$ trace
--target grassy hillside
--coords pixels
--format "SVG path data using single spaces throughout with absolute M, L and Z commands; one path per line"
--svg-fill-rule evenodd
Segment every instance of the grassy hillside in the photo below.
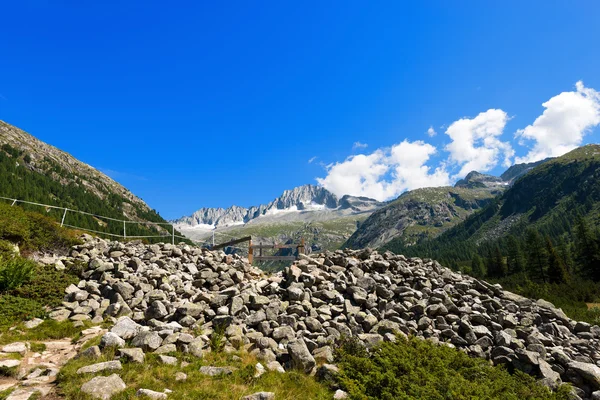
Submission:
M 407 245 L 401 240 L 395 239 L 383 246 L 383 249 L 405 254 L 425 256 L 441 260 L 447 263 L 470 261 L 475 253 L 489 257 L 497 245 L 503 246 L 502 240 L 511 235 L 515 236 L 517 240 L 524 241 L 527 228 L 534 228 L 543 236 L 548 235 L 554 242 L 562 238 L 572 241 L 575 222 L 580 215 L 594 227 L 600 226 L 600 145 L 589 145 L 547 162 L 533 169 L 515 182 L 510 189 L 461 223 L 434 239 L 421 240 L 413 246 Z

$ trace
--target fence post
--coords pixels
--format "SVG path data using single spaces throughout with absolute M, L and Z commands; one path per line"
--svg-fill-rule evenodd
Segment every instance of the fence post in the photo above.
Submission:
M 126 233 L 126 223 L 127 222 L 123 221 L 124 237 L 125 240 L 127 238 Z
M 252 240 L 249 241 L 249 245 L 248 258 L 249 264 L 252 264 L 253 262 L 253 253 Z
M 68 209 L 66 207 L 62 217 L 61 223 L 61 227 L 63 227 L 66 215 Z
M 11 205 L 12 206 L 14 206 L 16 204 L 17 200 L 18 199 L 14 199 Z

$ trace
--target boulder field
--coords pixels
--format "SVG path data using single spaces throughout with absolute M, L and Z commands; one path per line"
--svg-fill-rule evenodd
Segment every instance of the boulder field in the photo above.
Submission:
M 64 305 L 52 311 L 51 318 L 62 320 L 102 322 L 109 318 L 114 324 L 102 338 L 100 348 L 114 346 L 133 361 L 144 362 L 144 352 L 165 353 L 183 351 L 200 357 L 210 349 L 211 340 L 217 334 L 226 351 L 244 348 L 265 362 L 270 370 L 299 369 L 311 374 L 319 363 L 333 363 L 333 349 L 340 338 L 357 337 L 368 349 L 383 341 L 394 341 L 398 335 L 412 335 L 457 348 L 469 354 L 531 374 L 553 390 L 564 382 L 572 383 L 574 398 L 600 398 L 600 327 L 572 320 L 549 302 L 525 298 L 488 283 L 443 267 L 436 261 L 405 257 L 388 252 L 381 254 L 369 249 L 336 251 L 304 256 L 283 271 L 268 275 L 238 256 L 185 245 L 122 243 L 84 236 L 85 241 L 60 260 L 63 264 L 76 263 L 84 265 L 80 283 L 67 288 Z

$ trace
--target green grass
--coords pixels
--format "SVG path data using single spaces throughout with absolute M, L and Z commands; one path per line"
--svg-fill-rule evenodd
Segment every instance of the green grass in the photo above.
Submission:
M 14 388 L 11 388 L 0 392 L 0 400 L 6 400 L 10 394 L 14 391 Z
M 564 386 L 554 393 L 535 382 L 534 378 L 519 372 L 512 375 L 503 368 L 491 366 L 486 360 L 472 358 L 457 349 L 437 345 L 425 340 L 414 338 L 406 339 L 399 336 L 396 343 L 383 343 L 369 354 L 351 341 L 341 346 L 337 353 L 338 364 L 341 368 L 340 382 L 350 395 L 351 399 L 363 400 L 372 399 L 384 400 L 401 399 L 457 399 L 556 400 L 568 399 L 568 387 Z
M 114 396 L 112 400 L 134 399 L 138 389 L 143 388 L 161 392 L 165 389 L 173 390 L 168 399 L 185 399 L 238 400 L 243 396 L 261 391 L 270 391 L 275 393 L 275 398 L 279 400 L 307 400 L 332 399 L 332 391 L 315 381 L 312 377 L 296 372 L 281 374 L 274 372 L 268 372 L 259 378 L 253 378 L 256 359 L 245 353 L 236 353 L 241 359 L 235 359 L 232 354 L 218 353 L 208 353 L 203 360 L 177 353 L 178 360 L 190 362 L 186 367 L 164 365 L 159 363 L 157 355 L 147 354 L 145 364 L 123 363 L 123 370 L 118 373 L 127 385 L 127 390 Z M 80 392 L 81 386 L 95 375 L 77 375 L 76 372 L 80 367 L 98 362 L 114 360 L 114 351 L 107 351 L 99 360 L 79 359 L 70 361 L 61 371 L 58 378 L 59 391 L 68 399 L 79 400 L 89 400 L 90 397 Z M 201 365 L 227 366 L 237 368 L 233 374 L 220 377 L 207 377 L 199 373 Z M 189 376 L 186 382 L 175 382 L 175 372 L 184 372 Z M 111 375 L 112 371 L 97 375 Z
M 25 341 L 30 342 L 34 341 L 55 340 L 67 338 L 76 339 L 78 338 L 83 330 L 87 329 L 91 325 L 84 323 L 84 326 L 75 327 L 71 321 L 58 322 L 53 320 L 46 320 L 37 327 L 32 329 L 25 329 L 21 324 L 17 325 L 15 329 L 4 332 L 0 337 L 0 345 L 20 341 Z M 35 350 L 32 348 L 35 352 L 40 350 Z

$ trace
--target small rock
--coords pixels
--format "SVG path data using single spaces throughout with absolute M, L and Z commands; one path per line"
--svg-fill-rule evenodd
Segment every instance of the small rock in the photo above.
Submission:
M 287 348 L 291 358 L 293 368 L 296 368 L 302 370 L 306 373 L 310 373 L 316 364 L 315 360 L 308 349 L 304 340 L 299 339 L 288 344 Z
M 24 323 L 25 328 L 30 329 L 36 328 L 37 327 L 44 322 L 42 319 L 36 318 L 35 319 L 28 321 Z
M 242 400 L 274 400 L 275 398 L 275 393 L 271 392 L 259 392 L 249 395 L 243 397 Z
M 120 370 L 122 369 L 122 365 L 120 361 L 109 361 L 86 366 L 85 366 L 77 370 L 77 374 L 93 373 L 97 373 L 103 371 L 107 371 Z
M 27 353 L 28 349 L 28 347 L 26 343 L 19 342 L 15 342 L 4 346 L 2 348 L 2 352 L 7 353 L 17 353 L 23 356 Z
M 272 361 L 267 364 L 267 369 L 271 371 L 275 371 L 281 373 L 285 373 L 285 369 L 283 367 L 279 362 L 275 361 Z
M 186 381 L 187 379 L 187 374 L 186 374 L 182 372 L 177 372 L 175 375 L 175 380 L 178 381 Z
M 161 363 L 168 365 L 176 365 L 178 361 L 176 357 L 174 357 L 163 355 L 159 355 L 159 359 Z
M 255 373 L 254 378 L 258 378 L 261 376 L 266 372 L 265 368 L 261 363 L 257 363 L 255 366 Z
M 232 373 L 233 371 L 231 368 L 227 367 L 202 366 L 200 369 L 200 373 L 204 375 L 210 376 L 212 377 L 220 375 L 228 375 Z
M 133 338 L 140 332 L 141 326 L 128 317 L 121 317 L 117 322 L 111 329 L 110 331 L 126 341 Z
M 99 347 L 102 349 L 113 347 L 119 348 L 120 347 L 124 347 L 125 345 L 125 340 L 124 340 L 116 334 L 112 332 L 108 332 L 102 336 Z
M 136 394 L 137 396 L 141 396 L 146 397 L 157 400 L 167 399 L 167 394 L 165 393 L 158 392 L 147 389 L 139 389 Z
M 101 352 L 99 346 L 92 346 L 87 349 L 79 353 L 76 357 L 77 358 L 81 358 L 83 357 L 93 359 L 97 359 L 101 357 Z
M 13 368 L 17 367 L 21 364 L 21 360 L 9 359 L 8 360 L 4 360 L 0 361 L 0 368 Z
M 334 400 L 340 400 L 347 399 L 349 394 L 344 391 L 339 389 L 335 392 L 333 399 L 334 397 Z

